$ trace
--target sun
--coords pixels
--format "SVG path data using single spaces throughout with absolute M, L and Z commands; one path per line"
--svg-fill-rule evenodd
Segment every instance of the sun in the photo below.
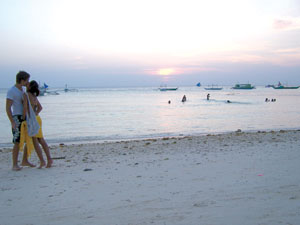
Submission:
M 158 72 L 159 75 L 165 76 L 173 74 L 175 71 L 174 69 L 170 68 L 162 68 L 164 69 L 159 69 Z

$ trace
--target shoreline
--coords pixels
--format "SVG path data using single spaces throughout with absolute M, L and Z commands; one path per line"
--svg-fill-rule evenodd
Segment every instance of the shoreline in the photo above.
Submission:
M 0 201 L 4 204 L 0 205 L 1 224 L 11 225 L 26 224 L 56 225 L 61 224 L 152 224 L 212 224 L 217 225 L 230 224 L 234 225 L 273 224 L 298 224 L 300 220 L 300 179 L 299 175 L 300 165 L 300 130 L 282 130 L 278 131 L 234 132 L 212 135 L 153 138 L 141 140 L 122 141 L 99 143 L 61 145 L 50 145 L 51 152 L 54 159 L 53 168 L 47 169 L 24 168 L 19 172 L 11 171 L 11 148 L 0 150 Z M 29 161 L 37 164 L 37 158 L 34 153 Z
M 271 132 L 292 131 L 300 131 L 300 127 L 298 128 L 294 128 L 272 129 L 265 129 L 255 130 L 257 129 L 251 130 L 243 130 L 239 129 L 234 131 L 212 132 L 200 133 L 189 134 L 167 135 L 161 135 L 153 136 L 149 135 L 150 137 L 146 136 L 142 137 L 124 138 L 114 139 L 106 139 L 100 140 L 96 138 L 94 138 L 87 140 L 78 140 L 80 141 L 72 140 L 62 140 L 58 141 L 50 140 L 46 140 L 49 146 L 58 146 L 61 144 L 68 145 L 76 145 L 97 144 L 110 143 L 121 142 L 126 141 L 124 142 L 133 141 L 142 141 L 150 139 L 155 139 L 172 138 L 193 137 L 197 137 L 209 135 L 209 136 L 220 135 L 224 135 L 232 133 L 236 133 L 238 131 L 244 133 L 266 133 Z M 3 143 L 1 144 L 0 145 L 0 150 L 3 149 L 12 148 L 13 144 L 11 143 Z

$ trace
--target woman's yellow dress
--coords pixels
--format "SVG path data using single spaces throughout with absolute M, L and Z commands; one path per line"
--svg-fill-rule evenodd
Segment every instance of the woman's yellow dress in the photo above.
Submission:
M 22 151 L 25 144 L 27 145 L 27 149 L 28 157 L 30 156 L 34 148 L 33 142 L 32 141 L 32 137 L 31 137 L 28 135 L 27 126 L 26 120 L 22 122 L 21 127 L 20 143 L 19 146 L 20 150 Z M 37 115 L 36 118 L 40 126 L 40 128 L 38 134 L 33 137 L 39 138 L 43 138 L 42 127 L 42 121 L 39 115 Z

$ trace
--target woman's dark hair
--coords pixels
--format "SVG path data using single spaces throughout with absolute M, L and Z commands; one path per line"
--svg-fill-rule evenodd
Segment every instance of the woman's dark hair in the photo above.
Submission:
M 40 92 L 39 90 L 39 86 L 37 82 L 34 80 L 33 80 L 29 83 L 29 87 L 28 92 L 29 92 L 36 96 L 39 96 Z

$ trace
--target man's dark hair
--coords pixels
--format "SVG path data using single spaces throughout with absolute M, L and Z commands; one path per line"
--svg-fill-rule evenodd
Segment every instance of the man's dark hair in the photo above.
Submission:
M 23 71 L 19 71 L 16 76 L 16 81 L 19 85 L 23 79 L 25 81 L 30 78 L 30 74 L 26 73 L 28 72 Z

